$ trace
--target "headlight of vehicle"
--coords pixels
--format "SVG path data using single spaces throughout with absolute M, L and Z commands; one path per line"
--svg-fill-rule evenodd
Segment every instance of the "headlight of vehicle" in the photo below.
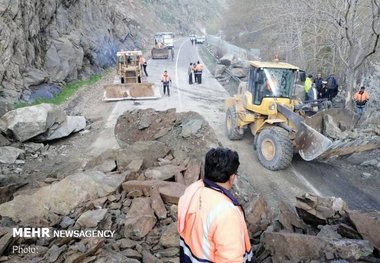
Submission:
M 272 111 L 274 111 L 276 108 L 276 104 L 270 104 L 269 106 L 269 110 Z

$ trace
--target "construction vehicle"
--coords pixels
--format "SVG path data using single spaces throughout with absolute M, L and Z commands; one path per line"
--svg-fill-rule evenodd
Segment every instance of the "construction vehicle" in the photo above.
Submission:
M 305 113 L 305 105 L 298 99 L 293 96 L 296 79 L 301 76 L 300 69 L 293 65 L 277 61 L 273 62 L 249 61 L 250 67 L 249 71 L 248 82 L 241 83 L 238 90 L 238 94 L 233 97 L 229 98 L 225 101 L 226 117 L 226 129 L 228 138 L 232 140 L 237 140 L 242 139 L 246 129 L 249 129 L 254 136 L 254 148 L 261 164 L 266 168 L 270 170 L 279 170 L 284 169 L 289 166 L 292 160 L 294 150 L 298 151 L 301 157 L 305 160 L 309 161 L 316 158 L 329 149 L 332 143 L 331 140 L 306 123 L 305 119 L 309 118 Z
M 155 42 L 155 46 L 152 48 L 151 53 L 152 59 L 168 59 L 169 57 L 170 49 L 174 48 L 174 34 L 171 32 L 159 32 L 155 34 L 154 38 Z
M 116 75 L 113 84 L 105 85 L 104 90 L 103 101 L 110 101 L 144 99 L 155 99 L 161 97 L 158 87 L 155 87 L 153 83 L 143 81 L 143 78 L 141 66 L 139 64 L 139 60 L 142 55 L 142 51 L 121 51 L 117 53 L 117 62 Z

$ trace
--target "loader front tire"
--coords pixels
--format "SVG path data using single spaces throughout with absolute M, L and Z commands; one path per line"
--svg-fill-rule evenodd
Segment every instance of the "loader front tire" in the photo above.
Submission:
M 226 113 L 226 121 L 225 123 L 227 135 L 230 140 L 240 140 L 242 139 L 244 134 L 241 132 L 237 125 L 237 120 L 238 116 L 237 115 L 235 106 L 230 106 L 232 107 L 229 107 Z
M 288 132 L 284 129 L 280 127 L 272 127 L 263 129 L 258 135 L 256 149 L 258 158 L 261 164 L 266 168 L 273 171 L 280 170 L 287 168 L 290 164 L 292 160 L 293 156 L 293 146 L 291 141 L 288 137 Z

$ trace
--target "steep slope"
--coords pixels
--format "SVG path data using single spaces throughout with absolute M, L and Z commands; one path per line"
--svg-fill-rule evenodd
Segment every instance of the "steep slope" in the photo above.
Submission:
M 152 34 L 156 31 L 167 30 L 178 32 L 197 31 L 211 19 L 217 18 L 222 7 L 220 1 L 212 0 L 205 1 L 195 0 L 190 2 L 183 0 L 178 1 L 172 0 L 159 1 L 155 0 L 48 0 L 44 1 L 40 0 L 2 0 L 0 4 L 0 101 L 17 101 L 25 88 L 44 83 L 60 83 L 82 78 L 109 66 L 114 62 L 115 51 L 121 49 L 149 49 L 151 45 Z

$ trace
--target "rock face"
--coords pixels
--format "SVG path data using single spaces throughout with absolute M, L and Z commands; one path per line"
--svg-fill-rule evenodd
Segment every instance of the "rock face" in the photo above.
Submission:
M 116 1 L 90 0 L 78 1 L 56 0 L 43 1 L 37 0 L 15 1 L 5 0 L 0 2 L 0 26 L 1 30 L 0 55 L 0 90 L 4 92 L 0 98 L 14 102 L 19 99 L 23 88 L 44 83 L 68 81 L 87 76 L 112 64 L 115 58 L 115 51 L 121 48 L 132 50 L 136 48 L 141 49 L 151 42 L 153 33 L 161 28 L 161 23 L 167 23 L 168 16 L 161 11 L 170 9 L 171 24 L 174 26 L 166 31 L 180 31 L 185 32 L 196 27 L 194 21 L 204 22 L 209 18 L 218 16 L 217 14 L 221 9 L 221 4 L 214 0 L 210 4 L 200 0 L 194 0 L 191 6 L 184 0 L 179 1 L 170 0 L 163 3 L 156 1 L 143 2 L 126 0 Z M 150 17 L 149 22 L 143 17 Z M 190 12 L 191 16 L 186 15 Z

